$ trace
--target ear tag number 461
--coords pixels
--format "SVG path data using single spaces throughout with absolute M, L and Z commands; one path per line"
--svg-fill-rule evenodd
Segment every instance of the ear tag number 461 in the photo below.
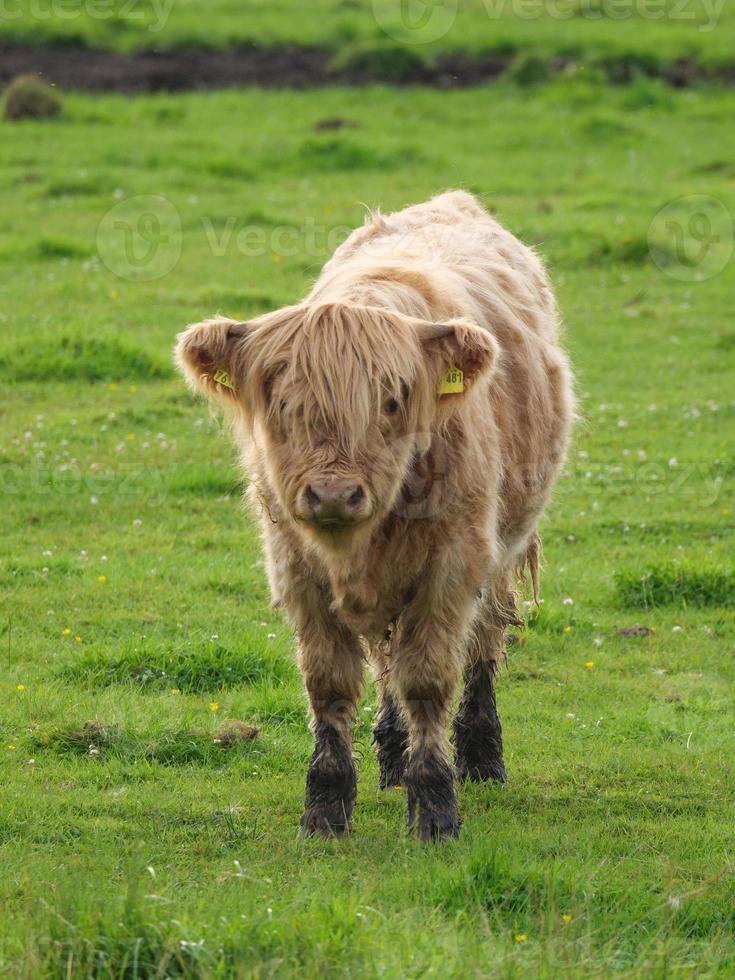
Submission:
M 464 375 L 461 369 L 454 367 L 450 367 L 444 374 L 441 379 L 437 388 L 437 394 L 452 394 L 464 392 Z

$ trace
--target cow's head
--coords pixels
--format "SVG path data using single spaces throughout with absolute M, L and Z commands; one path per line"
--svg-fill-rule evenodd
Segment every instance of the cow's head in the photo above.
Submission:
M 267 476 L 282 509 L 297 529 L 314 543 L 330 550 L 345 550 L 369 534 L 391 510 L 417 454 L 427 450 L 433 430 L 459 406 L 480 377 L 492 369 L 498 347 L 490 334 L 466 321 L 429 322 L 378 308 L 338 303 L 301 304 L 246 322 L 216 319 L 191 326 L 179 336 L 176 354 L 179 366 L 192 386 L 203 390 L 229 405 L 260 449 Z M 453 367 L 464 373 L 464 392 L 438 394 L 444 374 Z

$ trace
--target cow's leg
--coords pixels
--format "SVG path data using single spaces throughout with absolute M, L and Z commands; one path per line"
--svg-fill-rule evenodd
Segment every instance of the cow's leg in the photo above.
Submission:
M 502 729 L 496 706 L 494 679 L 497 662 L 496 658 L 480 656 L 470 659 L 464 669 L 464 687 L 462 699 L 453 725 L 456 754 L 456 767 L 460 778 L 478 781 L 491 779 L 497 782 L 505 782 L 506 776 L 503 758 Z
M 467 644 L 467 661 L 464 668 L 464 687 L 463 694 L 453 727 L 457 771 L 460 778 L 476 781 L 491 780 L 503 783 L 506 779 L 503 752 L 502 730 L 496 704 L 494 681 L 500 660 L 504 654 L 506 625 L 518 624 L 514 595 L 510 592 L 507 579 L 501 579 L 484 593 L 479 613 Z
M 304 835 L 338 836 L 351 830 L 351 818 L 356 795 L 357 776 L 352 750 L 352 725 L 361 685 L 363 662 L 362 652 L 355 637 L 331 618 L 317 614 L 299 628 L 300 647 L 299 660 L 311 706 L 311 726 L 315 742 L 306 780 L 305 807 L 301 820 L 301 830 Z
M 377 753 L 380 770 L 380 789 L 387 789 L 402 785 L 407 758 L 408 733 L 398 697 L 391 687 L 389 662 L 387 658 L 374 653 L 371 657 L 374 665 L 379 702 L 376 723 L 373 730 L 373 740 L 377 747 Z
M 445 622 L 433 616 L 411 622 L 411 616 L 403 629 L 392 661 L 391 680 L 393 689 L 398 693 L 408 729 L 409 741 L 408 758 L 403 780 L 407 797 L 409 828 L 415 830 L 422 841 L 430 841 L 458 835 L 460 826 L 457 810 L 455 771 L 450 759 L 447 729 L 454 691 L 458 677 L 463 638 L 447 632 Z

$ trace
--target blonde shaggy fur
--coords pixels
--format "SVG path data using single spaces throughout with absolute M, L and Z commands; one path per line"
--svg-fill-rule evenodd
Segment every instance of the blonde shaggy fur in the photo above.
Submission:
M 179 338 L 176 360 L 192 386 L 220 399 L 230 411 L 250 482 L 249 496 L 260 519 L 273 602 L 285 608 L 298 634 L 300 663 L 311 704 L 315 749 L 309 772 L 302 828 L 307 833 L 338 833 L 349 828 L 356 787 L 350 730 L 362 680 L 365 651 L 377 670 L 381 703 L 377 730 L 382 783 L 406 782 L 410 821 L 424 840 L 456 834 L 459 827 L 447 729 L 456 683 L 464 669 L 465 693 L 455 727 L 458 768 L 470 778 L 503 778 L 500 731 L 492 688 L 494 667 L 503 652 L 503 627 L 515 620 L 514 583 L 519 569 L 529 568 L 535 592 L 538 588 L 539 545 L 536 528 L 564 459 L 574 409 L 570 368 L 559 343 L 559 321 L 553 295 L 540 260 L 499 224 L 469 194 L 457 191 L 390 215 L 374 214 L 338 249 L 303 302 L 245 323 L 219 318 L 189 327 Z M 326 479 L 361 487 L 354 524 L 325 528 L 309 520 L 309 488 Z M 437 385 L 451 366 L 464 371 L 464 393 L 437 394 Z M 233 388 L 214 378 L 224 368 Z

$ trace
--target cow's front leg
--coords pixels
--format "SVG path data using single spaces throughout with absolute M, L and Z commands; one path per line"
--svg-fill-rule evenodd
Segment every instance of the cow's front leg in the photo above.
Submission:
M 460 824 L 457 809 L 455 769 L 450 760 L 447 726 L 459 670 L 457 653 L 462 640 L 446 634 L 439 623 L 432 619 L 408 629 L 397 648 L 392 669 L 392 685 L 399 695 L 408 727 L 409 744 L 408 757 L 403 779 L 407 797 L 409 827 L 425 842 L 459 835 Z
M 356 769 L 353 757 L 351 729 L 360 690 L 363 662 L 361 650 L 355 637 L 334 621 L 327 622 L 318 618 L 301 627 L 299 660 L 311 706 L 311 725 L 315 742 L 306 780 L 305 807 L 301 820 L 301 830 L 304 835 L 338 836 L 350 831 L 352 813 L 356 795 Z

